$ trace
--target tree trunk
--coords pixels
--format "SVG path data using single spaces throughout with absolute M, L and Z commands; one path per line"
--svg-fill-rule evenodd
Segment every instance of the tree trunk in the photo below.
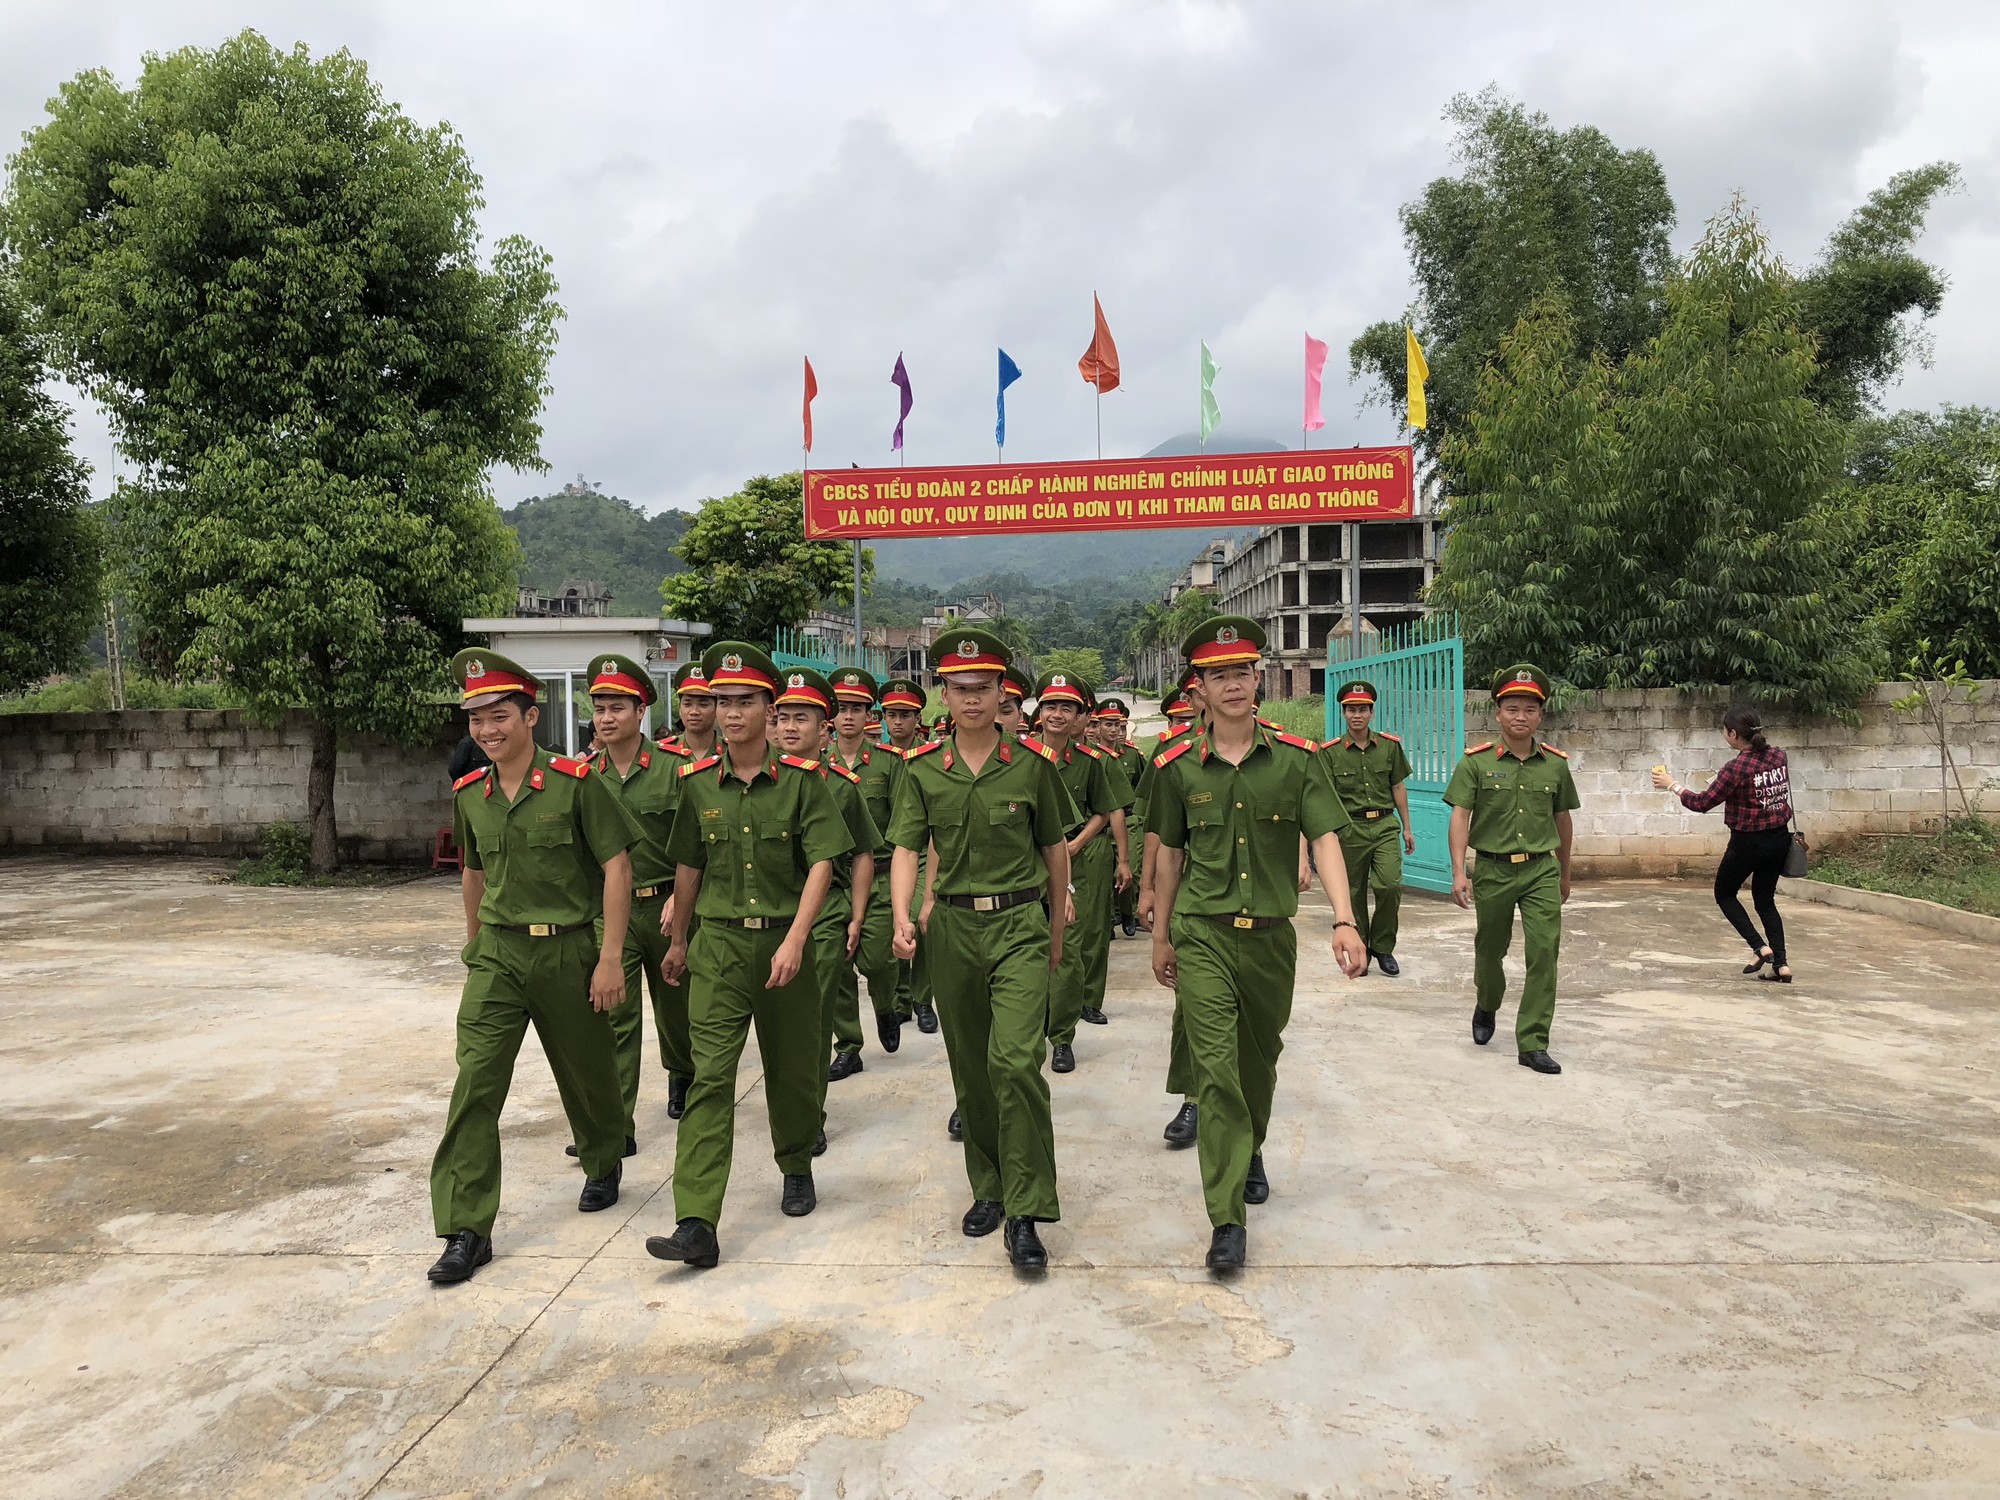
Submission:
M 339 868 L 334 801 L 334 787 L 337 753 L 337 739 L 334 726 L 328 720 L 313 718 L 311 725 L 312 756 L 307 788 L 308 812 L 311 840 L 309 872 L 318 875 L 331 874 Z

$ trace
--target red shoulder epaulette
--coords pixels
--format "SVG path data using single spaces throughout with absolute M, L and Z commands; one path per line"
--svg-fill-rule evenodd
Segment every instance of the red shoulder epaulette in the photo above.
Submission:
M 1104 759 L 1104 753 L 1101 749 L 1085 744 L 1078 744 L 1074 748 L 1081 750 L 1093 759 Z
M 490 767 L 478 769 L 468 773 L 453 783 L 453 791 L 455 792 L 479 781 L 489 774 Z
M 1052 763 L 1056 760 L 1055 751 L 1045 743 L 1030 735 L 1023 734 L 1018 737 L 1021 744 L 1026 748 Z
M 1378 731 L 1378 737 L 1390 740 L 1400 744 L 1401 743 L 1400 736 L 1392 733 Z
M 1273 726 L 1269 726 L 1274 738 L 1282 742 L 1310 752 L 1316 752 L 1320 748 L 1316 741 L 1294 735 Z
M 1469 746 L 1465 752 L 1468 756 L 1480 753 L 1487 749 L 1492 748 L 1495 742 L 1489 741 L 1475 745 Z
M 1162 769 L 1178 756 L 1190 749 L 1196 741 L 1192 738 L 1186 738 L 1162 751 L 1153 758 L 1154 769 Z
M 581 780 L 589 774 L 590 768 L 588 763 L 560 756 L 553 756 L 551 760 L 551 768 Z
M 1162 742 L 1175 738 L 1189 731 L 1193 726 L 1193 720 L 1177 726 L 1171 726 L 1161 734 Z
M 829 758 L 826 764 L 832 772 L 854 784 L 858 784 L 861 779 L 858 774 L 843 764 L 836 758 Z
M 819 769 L 819 760 L 785 754 L 778 757 L 780 763 L 800 770 L 811 771 Z
M 719 754 L 712 754 L 679 768 L 678 775 L 684 777 L 706 769 L 717 764 L 720 759 Z
M 1568 759 L 1568 753 L 1548 743 L 1544 742 L 1540 748 L 1561 758 Z
M 929 753 L 943 748 L 945 741 L 939 740 L 932 740 L 913 746 L 905 751 L 900 752 L 903 759 L 907 762 Z
M 658 742 L 658 748 L 668 753 L 686 758 L 694 758 L 694 751 L 676 740 L 665 740 Z

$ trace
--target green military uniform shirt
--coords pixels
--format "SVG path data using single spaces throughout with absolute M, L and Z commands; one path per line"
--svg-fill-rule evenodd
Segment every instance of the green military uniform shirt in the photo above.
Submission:
M 1366 747 L 1356 745 L 1345 736 L 1322 744 L 1319 754 L 1346 811 L 1356 819 L 1365 811 L 1394 811 L 1393 788 L 1412 775 L 1412 767 L 1399 739 L 1376 731 Z
M 677 869 L 667 847 L 680 798 L 679 771 L 690 759 L 687 751 L 643 742 L 627 774 L 621 778 L 607 751 L 600 751 L 590 759 L 594 770 L 618 795 L 626 810 L 634 815 L 644 832 L 644 839 L 631 847 L 634 890 L 671 886 Z
M 962 762 L 954 740 L 933 741 L 908 753 L 888 833 L 895 846 L 920 852 L 934 842 L 938 854 L 933 893 L 943 896 L 1004 894 L 1046 884 L 1046 871 L 1040 850 L 1062 843 L 1068 829 L 1080 822 L 1047 747 L 1028 739 L 1013 740 L 1004 735 L 976 778 Z
M 834 888 L 844 894 L 852 891 L 854 856 L 863 853 L 874 853 L 883 842 L 879 830 L 865 802 L 858 775 L 837 762 L 813 762 L 823 774 L 823 779 L 851 841 L 851 849 L 834 860 Z
M 1098 837 L 1109 841 L 1109 815 L 1133 804 L 1133 793 L 1115 759 L 1090 746 L 1074 743 L 1055 755 L 1054 763 L 1076 810 L 1076 821 L 1065 831 L 1073 836 L 1093 815 L 1104 815 L 1107 825 Z
M 870 846 L 880 866 L 890 857 L 894 848 L 887 835 L 897 790 L 904 769 L 901 754 L 887 746 L 865 743 L 857 760 L 849 766 L 836 745 L 827 752 L 832 759 L 852 772 L 858 779 L 858 789 L 879 837 L 877 843 Z M 885 865 L 877 875 L 887 874 Z
M 1443 798 L 1447 804 L 1472 810 L 1469 845 L 1473 850 L 1496 854 L 1543 853 L 1556 850 L 1560 842 L 1555 814 L 1579 808 L 1580 801 L 1565 753 L 1535 740 L 1526 759 L 1512 757 L 1502 740 L 1469 749 L 1454 769 Z
M 619 794 L 586 765 L 537 748 L 530 770 L 511 803 L 500 788 L 497 766 L 461 779 L 455 788 L 454 834 L 467 868 L 484 872 L 486 881 L 477 916 L 482 923 L 497 926 L 589 924 L 602 915 L 603 865 L 621 851 L 643 844 L 647 831 L 622 803 Z
M 1147 827 L 1168 847 L 1187 851 L 1173 908 L 1178 915 L 1292 917 L 1298 909 L 1299 839 L 1342 833 L 1351 823 L 1309 742 L 1259 725 L 1249 752 L 1236 767 L 1215 754 L 1205 733 L 1179 738 L 1154 758 L 1155 773 Z
M 810 867 L 821 860 L 835 860 L 855 848 L 853 837 L 815 763 L 767 750 L 765 764 L 747 784 L 731 772 L 726 751 L 690 764 L 680 771 L 681 799 L 667 849 L 676 864 L 704 870 L 695 913 L 704 919 L 795 916 Z
M 1124 775 L 1133 792 L 1133 802 L 1126 804 L 1130 818 L 1144 820 L 1145 807 L 1140 794 L 1148 764 L 1147 754 L 1137 746 L 1127 742 L 1114 759 L 1118 768 Z

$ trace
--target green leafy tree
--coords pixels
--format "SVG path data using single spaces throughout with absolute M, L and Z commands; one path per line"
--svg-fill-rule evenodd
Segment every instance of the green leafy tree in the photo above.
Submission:
M 87 469 L 71 454 L 64 411 L 44 390 L 46 371 L 41 343 L 31 335 L 11 280 L 0 272 L 0 693 L 14 693 L 52 674 L 82 665 L 87 639 L 98 617 L 100 540 L 96 523 L 85 507 Z
M 4 225 L 27 294 L 47 318 L 68 368 L 104 406 L 139 474 L 118 495 L 119 547 L 152 652 L 188 678 L 219 678 L 266 716 L 301 705 L 312 719 L 308 806 L 314 872 L 338 865 L 333 789 L 339 739 L 366 731 L 417 741 L 435 732 L 445 658 L 463 642 L 461 619 L 509 604 L 517 552 L 486 487 L 491 466 L 539 467 L 540 410 L 558 314 L 547 256 L 519 238 L 500 241 L 490 267 L 479 262 L 480 179 L 448 126 L 421 127 L 384 99 L 362 63 L 343 51 L 317 59 L 244 32 L 217 48 L 148 56 L 133 89 L 96 70 L 66 82 L 12 165 Z
M 1167 611 L 1163 623 L 1164 641 L 1177 652 L 1187 636 L 1199 625 L 1223 612 L 1219 600 L 1215 594 L 1205 589 L 1187 589 Z
M 677 549 L 688 570 L 666 578 L 659 589 L 670 615 L 711 624 L 717 636 L 768 644 L 779 627 L 799 626 L 822 601 L 851 607 L 853 592 L 851 543 L 834 540 L 810 540 L 805 537 L 801 473 L 754 477 L 736 494 L 703 500 Z M 863 593 L 874 571 L 873 549 L 863 549 Z
M 1060 672 L 1084 683 L 1094 690 L 1099 688 L 1109 679 L 1101 649 L 1094 647 L 1069 647 L 1044 652 L 1038 663 L 1038 676 Z
M 1458 128 L 1453 149 L 1460 174 L 1436 179 L 1400 215 L 1418 297 L 1407 315 L 1371 325 L 1349 347 L 1352 373 L 1372 380 L 1375 398 L 1400 413 L 1406 391 L 1405 323 L 1413 322 L 1429 361 L 1429 427 L 1413 435 L 1425 456 L 1433 459 L 1472 406 L 1480 371 L 1499 351 L 1500 342 L 1538 297 L 1554 293 L 1568 306 L 1578 356 L 1599 349 L 1615 360 L 1650 334 L 1657 323 L 1661 290 L 1672 263 L 1669 236 L 1676 212 L 1660 164 L 1649 150 L 1621 150 L 1599 130 L 1585 125 L 1558 132 L 1547 119 L 1491 89 L 1454 98 L 1444 116 Z
M 1662 326 L 1616 370 L 1602 357 L 1564 359 L 1563 312 L 1539 305 L 1506 342 L 1501 365 L 1482 382 L 1476 408 L 1454 457 L 1470 488 L 1451 502 L 1437 600 L 1462 612 L 1473 681 L 1516 657 L 1533 657 L 1580 687 L 1728 686 L 1818 712 L 1847 709 L 1874 680 L 1878 665 L 1845 598 L 1822 509 L 1842 455 L 1840 424 L 1809 395 L 1818 367 L 1811 339 L 1799 326 L 1795 283 L 1773 259 L 1753 218 L 1737 206 L 1716 217 L 1688 264 L 1668 281 Z

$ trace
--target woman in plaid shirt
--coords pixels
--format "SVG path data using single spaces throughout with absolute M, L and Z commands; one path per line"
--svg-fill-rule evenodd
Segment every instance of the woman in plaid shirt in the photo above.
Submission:
M 1695 791 L 1674 780 L 1662 766 L 1652 772 L 1654 786 L 1675 792 L 1686 809 L 1701 813 L 1723 804 L 1725 823 L 1732 833 L 1715 877 L 1714 896 L 1719 908 L 1755 953 L 1755 960 L 1742 971 L 1781 983 L 1791 983 L 1782 921 L 1775 903 L 1775 890 L 1792 842 L 1787 826 L 1792 817 L 1788 763 L 1785 752 L 1767 743 L 1758 714 L 1746 707 L 1733 707 L 1723 717 L 1725 743 L 1738 752 L 1704 790 Z M 1743 907 L 1738 893 L 1747 878 L 1751 883 L 1753 903 L 1765 929 L 1762 937 Z

